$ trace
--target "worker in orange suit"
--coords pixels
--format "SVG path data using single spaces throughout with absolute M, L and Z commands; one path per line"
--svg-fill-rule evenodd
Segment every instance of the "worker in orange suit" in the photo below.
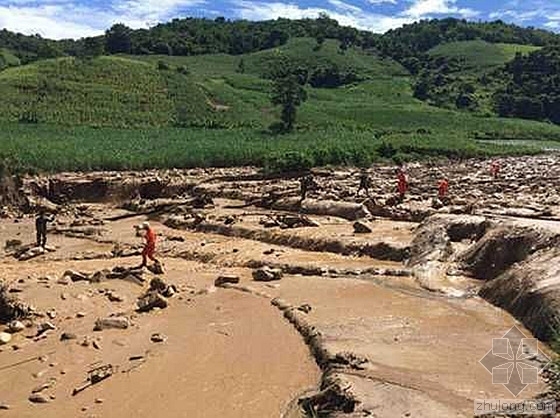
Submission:
M 408 180 L 405 172 L 403 168 L 401 166 L 397 171 L 397 187 L 399 195 L 399 197 L 401 201 L 403 200 L 408 189 Z
M 447 195 L 449 188 L 449 182 L 447 178 L 443 178 L 440 182 L 438 188 L 438 196 L 440 200 L 444 199 Z

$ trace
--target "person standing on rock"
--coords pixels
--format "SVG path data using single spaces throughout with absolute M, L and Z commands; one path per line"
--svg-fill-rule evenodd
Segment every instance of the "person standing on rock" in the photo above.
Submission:
M 438 198 L 443 201 L 446 197 L 449 189 L 449 183 L 448 179 L 444 177 L 440 182 L 438 188 Z
M 371 180 L 368 173 L 366 169 L 362 169 L 361 173 L 360 174 L 360 181 L 358 189 L 356 196 L 359 196 L 361 191 L 365 189 L 366 195 L 369 199 L 370 197 L 369 188 L 371 184 Z
M 399 195 L 400 201 L 404 200 L 405 195 L 408 189 L 408 180 L 405 172 L 403 168 L 404 167 L 399 167 L 397 171 L 397 187 Z
M 300 201 L 302 202 L 306 199 L 307 193 L 314 185 L 313 177 L 310 174 L 305 176 L 300 179 Z
M 54 221 L 54 216 L 46 216 L 45 210 L 40 210 L 35 220 L 36 233 L 36 237 L 37 247 L 45 248 L 47 241 L 47 224 Z
M 156 265 L 160 265 L 160 262 L 155 258 L 156 240 L 156 235 L 154 230 L 150 226 L 149 222 L 143 222 L 139 228 L 144 234 L 145 243 L 144 248 L 142 252 L 142 263 L 141 267 L 147 267 L 148 259 L 152 260 Z

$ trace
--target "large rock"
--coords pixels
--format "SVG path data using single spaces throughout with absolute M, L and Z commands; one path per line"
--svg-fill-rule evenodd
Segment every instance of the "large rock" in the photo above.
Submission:
M 13 321 L 8 324 L 8 331 L 13 334 L 16 333 L 23 331 L 25 329 L 25 325 L 20 321 Z
M 168 307 L 168 302 L 166 298 L 156 291 L 149 291 L 137 301 L 138 310 L 142 312 L 146 312 L 151 310 L 155 308 L 164 309 Z
M 107 329 L 127 329 L 130 325 L 128 318 L 124 317 L 109 317 L 105 318 L 98 318 L 95 323 L 94 331 L 99 331 Z
M 238 276 L 230 275 L 224 275 L 220 276 L 215 280 L 214 285 L 217 287 L 223 286 L 225 284 L 237 284 L 240 282 L 240 278 Z
M 39 393 L 34 393 L 29 396 L 28 400 L 33 403 L 37 403 L 42 404 L 51 402 L 50 401 L 50 400 L 46 395 Z
M 71 279 L 73 282 L 84 281 L 89 281 L 89 275 L 86 273 L 76 271 L 72 270 L 68 270 L 64 273 L 63 277 L 67 277 Z
M 264 282 L 277 281 L 282 279 L 283 275 L 282 270 L 280 269 L 271 268 L 267 266 L 254 270 L 252 274 L 254 280 Z
M 11 341 L 12 337 L 12 336 L 10 333 L 2 332 L 0 334 L 0 345 L 4 345 L 9 343 Z

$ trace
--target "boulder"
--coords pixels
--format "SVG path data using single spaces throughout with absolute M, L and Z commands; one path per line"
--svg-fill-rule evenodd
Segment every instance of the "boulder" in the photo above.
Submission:
M 155 308 L 164 309 L 168 307 L 168 302 L 166 298 L 156 291 L 148 291 L 145 295 L 140 298 L 137 303 L 138 309 L 141 312 L 147 312 Z
M 72 270 L 68 270 L 64 273 L 63 277 L 67 277 L 71 279 L 73 281 L 71 282 L 85 281 L 89 281 L 89 276 L 85 273 L 80 272 Z
M 40 393 L 34 393 L 29 396 L 28 400 L 33 403 L 42 403 L 40 404 L 49 403 L 50 401 L 50 399 L 46 396 Z
M 60 336 L 60 341 L 64 341 L 73 340 L 77 339 L 77 335 L 73 333 L 65 332 Z
M 109 317 L 105 318 L 98 318 L 95 323 L 94 331 L 101 331 L 107 329 L 127 329 L 130 325 L 128 318 L 124 317 Z
M 223 275 L 221 276 L 220 276 L 215 280 L 214 285 L 218 287 L 222 286 L 225 284 L 238 284 L 240 281 L 239 277 L 234 275 Z
M 23 331 L 25 329 L 25 325 L 20 321 L 13 321 L 8 324 L 8 331 L 13 334 L 16 333 Z
M 283 273 L 281 269 L 271 268 L 266 266 L 261 268 L 254 270 L 252 274 L 254 280 L 257 281 L 264 282 L 277 281 L 282 279 Z
M 12 337 L 12 336 L 10 333 L 2 332 L 0 334 L 0 346 L 3 345 L 7 344 L 11 341 Z

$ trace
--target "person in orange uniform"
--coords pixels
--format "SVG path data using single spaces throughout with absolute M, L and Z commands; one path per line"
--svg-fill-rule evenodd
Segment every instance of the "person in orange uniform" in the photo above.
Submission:
M 449 188 L 449 182 L 447 178 L 443 178 L 440 182 L 438 188 L 438 196 L 440 200 L 444 199 L 447 195 Z
M 405 172 L 403 168 L 401 166 L 397 171 L 397 178 L 398 182 L 397 187 L 400 199 L 403 200 L 408 189 L 408 180 Z
M 146 241 L 144 248 L 142 252 L 142 263 L 141 267 L 147 267 L 147 263 L 148 259 L 152 260 L 156 264 L 160 264 L 158 260 L 155 257 L 156 239 L 156 235 L 154 231 L 148 222 L 143 222 L 140 227 L 141 230 L 144 231 L 144 237 Z
M 501 168 L 501 166 L 499 162 L 498 161 L 494 161 L 491 163 L 491 167 L 490 169 L 491 173 L 494 178 L 498 178 Z

